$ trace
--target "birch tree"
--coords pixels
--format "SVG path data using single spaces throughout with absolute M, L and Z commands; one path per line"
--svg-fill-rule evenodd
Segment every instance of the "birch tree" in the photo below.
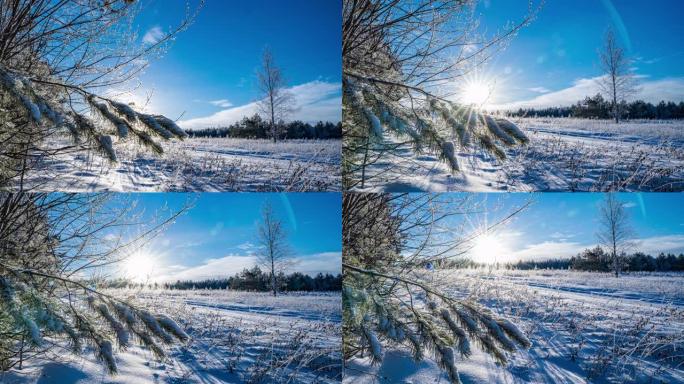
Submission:
M 630 240 L 634 234 L 624 203 L 617 199 L 614 193 L 607 193 L 604 200 L 599 208 L 599 229 L 597 236 L 599 241 L 608 251 L 614 275 L 617 279 L 621 270 L 621 255 L 631 244 Z
M 271 288 L 273 296 L 277 296 L 278 288 L 278 276 L 286 268 L 290 254 L 290 249 L 286 230 L 283 225 L 282 221 L 275 216 L 272 205 L 268 203 L 262 208 L 262 214 L 261 221 L 257 229 L 257 237 L 260 248 L 257 254 L 257 263 L 263 267 L 268 271 Z
M 281 122 L 292 112 L 293 102 L 294 100 L 292 95 L 286 88 L 287 84 L 281 69 L 275 62 L 271 51 L 268 47 L 263 51 L 262 61 L 262 65 L 257 74 L 258 84 L 261 98 L 257 104 L 260 112 L 268 122 L 269 126 L 269 133 L 274 143 L 283 135 Z
M 619 44 L 616 39 L 614 31 L 610 28 L 605 36 L 604 44 L 599 54 L 601 68 L 605 74 L 598 82 L 600 87 L 603 92 L 611 102 L 612 115 L 616 123 L 618 124 L 624 111 L 621 110 L 621 104 L 627 98 L 636 92 L 636 82 L 635 77 L 630 68 L 632 63 L 625 53 L 623 48 Z

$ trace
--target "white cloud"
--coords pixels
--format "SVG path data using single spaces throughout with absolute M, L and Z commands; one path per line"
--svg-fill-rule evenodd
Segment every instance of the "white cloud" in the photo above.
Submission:
M 574 234 L 570 233 L 555 232 L 549 236 L 552 237 L 550 238 L 562 240 L 566 240 L 575 236 Z
M 330 83 L 317 80 L 288 88 L 294 97 L 295 103 L 295 108 L 288 120 L 301 120 L 307 122 L 328 121 L 338 122 L 341 118 L 341 83 Z M 226 109 L 209 116 L 180 121 L 179 125 L 186 129 L 199 129 L 208 127 L 225 126 L 240 120 L 244 117 L 254 115 L 258 110 L 256 102 Z
M 142 39 L 143 43 L 151 45 L 158 43 L 165 35 L 165 34 L 159 26 L 155 26 L 148 30 L 144 35 Z
M 204 260 L 204 264 L 194 267 L 174 266 L 175 271 L 168 274 L 159 274 L 158 281 L 194 280 L 197 280 L 218 277 L 228 277 L 240 272 L 245 268 L 251 268 L 255 263 L 255 256 L 230 255 L 221 258 Z
M 564 240 L 557 241 L 547 241 L 537 244 L 529 245 L 517 251 L 513 251 L 507 259 L 512 261 L 519 260 L 530 260 L 532 259 L 541 260 L 553 258 L 567 258 L 576 255 L 585 249 L 595 247 L 596 243 L 585 243 L 571 242 Z M 633 244 L 629 252 L 633 252 L 640 251 L 654 256 L 662 252 L 672 252 L 677 253 L 684 252 L 684 235 L 665 235 L 632 240 Z M 558 238 L 557 234 L 553 234 L 549 237 Z
M 197 280 L 228 277 L 240 272 L 246 268 L 252 268 L 256 263 L 256 257 L 253 255 L 229 255 L 221 258 L 205 260 L 203 264 L 192 267 L 188 267 L 176 265 L 168 267 L 161 273 L 157 273 L 157 281 Z M 337 274 L 341 273 L 341 252 L 325 252 L 321 253 L 291 258 L 295 265 L 290 272 L 300 272 L 305 274 L 314 275 L 320 272 L 325 273 Z
M 576 242 L 558 241 L 548 241 L 537 244 L 529 245 L 522 249 L 512 253 L 510 259 L 513 260 L 527 260 L 534 259 L 538 260 L 542 259 L 561 258 L 566 258 L 577 254 L 589 246 L 585 244 L 581 244 Z
M 537 93 L 548 93 L 551 91 L 544 87 L 531 87 L 533 88 L 528 88 L 528 90 Z
M 684 235 L 667 235 L 665 236 L 661 236 L 635 240 L 635 250 L 654 255 L 654 256 L 661 252 L 674 252 L 679 253 L 684 251 Z
M 325 252 L 296 258 L 295 259 L 296 264 L 292 272 L 297 271 L 305 274 L 314 275 L 320 272 L 323 273 L 340 274 L 342 270 L 341 261 L 342 263 L 342 256 L 340 252 Z
M 210 104 L 223 108 L 228 108 L 233 106 L 233 103 L 226 99 L 218 99 L 220 100 L 209 101 Z
M 600 92 L 597 80 L 602 77 L 596 77 L 576 80 L 571 87 L 557 91 L 547 93 L 528 100 L 515 102 L 492 106 L 492 109 L 545 108 L 546 107 L 569 106 L 586 97 L 595 95 Z M 633 100 L 640 99 L 649 102 L 656 103 L 662 100 L 679 102 L 684 100 L 684 77 L 680 77 L 646 81 L 644 76 L 640 76 L 641 81 L 639 83 L 638 90 L 634 96 L 629 99 Z
M 244 251 L 248 251 L 258 247 L 256 245 L 250 242 L 246 242 L 241 244 L 236 247 L 237 248 Z

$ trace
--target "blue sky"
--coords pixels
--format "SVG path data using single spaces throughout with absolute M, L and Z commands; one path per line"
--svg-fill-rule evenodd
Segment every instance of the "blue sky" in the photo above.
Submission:
M 232 275 L 246 267 L 251 268 L 255 263 L 253 255 L 257 250 L 256 228 L 261 216 L 261 209 L 266 202 L 271 202 L 275 213 L 283 222 L 289 237 L 293 257 L 299 263 L 291 270 L 314 274 L 320 272 L 339 273 L 341 269 L 341 199 L 340 193 L 246 193 L 206 193 L 194 194 L 172 193 L 141 193 L 126 196 L 125 200 L 136 201 L 136 212 L 143 212 L 143 222 L 150 223 L 154 217 L 162 217 L 183 207 L 186 203 L 191 202 L 193 207 L 160 235 L 118 267 L 114 275 L 130 277 L 137 280 L 151 278 L 158 280 L 173 280 L 183 278 L 197 279 Z M 116 199 L 110 204 L 121 204 L 121 199 Z
M 684 46 L 681 39 L 684 32 L 681 16 L 684 11 L 684 2 L 677 0 L 660 0 L 656 2 L 639 0 L 547 0 L 537 18 L 513 40 L 505 51 L 498 55 L 483 70 L 496 84 L 490 103 L 499 105 L 524 104 L 543 106 L 573 102 L 589 93 L 594 93 L 598 91 L 591 80 L 601 75 L 597 51 L 609 26 L 615 30 L 620 42 L 632 59 L 635 72 L 640 78 L 641 90 L 638 96 L 651 101 L 658 99 L 684 100 Z M 528 0 L 482 0 L 477 9 L 482 25 L 482 30 L 491 34 L 504 27 L 507 23 L 521 20 L 526 12 Z
M 306 0 L 290 0 L 286 1 L 266 0 L 234 1 L 207 0 L 194 23 L 184 32 L 180 34 L 163 57 L 151 59 L 149 67 L 139 80 L 141 85 L 133 94 L 122 97 L 142 103 L 149 92 L 154 92 L 149 107 L 152 111 L 165 114 L 175 119 L 184 112 L 183 119 L 187 127 L 196 127 L 206 124 L 228 123 L 254 111 L 252 103 L 259 98 L 256 87 L 256 71 L 260 64 L 263 49 L 269 46 L 277 62 L 282 68 L 289 85 L 297 98 L 299 109 L 291 117 L 304 120 L 339 120 L 340 111 L 341 45 L 341 0 L 312 1 Z M 149 44 L 179 24 L 186 13 L 186 1 L 144 0 L 142 11 L 135 21 L 138 32 L 137 44 Z M 190 8 L 195 9 L 199 0 L 190 0 Z
M 491 236 L 502 254 L 498 256 L 498 261 L 508 261 L 520 259 L 540 259 L 572 256 L 584 249 L 597 244 L 598 216 L 598 207 L 605 197 L 603 193 L 540 193 L 534 194 L 515 193 L 511 194 L 482 194 L 476 198 L 485 200 L 490 212 L 487 217 L 478 217 L 477 226 L 487 222 L 491 224 L 508 215 L 513 209 L 531 200 L 533 204 L 524 211 L 516 216 L 514 220 L 494 232 Z M 684 252 L 684 195 L 671 193 L 621 193 L 616 196 L 625 204 L 635 233 L 633 251 L 642 251 L 654 254 L 661 252 Z

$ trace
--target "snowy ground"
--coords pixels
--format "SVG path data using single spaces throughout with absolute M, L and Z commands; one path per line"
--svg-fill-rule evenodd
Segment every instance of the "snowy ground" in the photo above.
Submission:
M 113 164 L 98 155 L 82 151 L 61 154 L 41 159 L 36 169 L 30 173 L 25 183 L 26 187 L 41 191 L 99 191 L 103 190 L 132 192 L 143 191 L 339 191 L 341 187 L 340 165 L 341 161 L 341 140 L 291 140 L 274 143 L 268 140 L 217 138 L 197 138 L 162 143 L 165 151 L 164 155 L 158 156 L 134 143 L 127 143 L 116 146 L 119 162 Z M 66 143 L 58 142 L 53 145 L 59 146 Z
M 470 296 L 512 320 L 524 330 L 532 342 L 532 348 L 513 355 L 510 364 L 505 367 L 500 366 L 479 350 L 470 359 L 457 361 L 463 383 L 684 383 L 684 274 L 651 274 L 627 275 L 617 279 L 608 274 L 561 271 L 510 271 L 462 270 L 444 272 L 435 277 L 443 289 L 457 297 Z M 367 359 L 357 358 L 347 365 L 344 383 L 448 383 L 447 379 L 433 361 L 414 362 L 408 353 L 398 350 L 388 350 L 381 365 L 370 366 Z
M 74 357 L 63 350 L 56 350 L 50 360 L 33 361 L 20 372 L 0 373 L 0 383 L 15 384 L 53 383 L 57 384 L 94 383 L 200 383 L 204 384 L 245 382 L 250 383 L 335 383 L 341 381 L 341 305 L 339 293 L 290 294 L 275 298 L 266 293 L 252 293 L 225 291 L 115 291 L 109 292 L 120 295 L 133 295 L 143 305 L 176 318 L 192 338 L 186 345 L 170 347 L 166 361 L 157 361 L 150 352 L 139 347 L 117 352 L 116 358 L 120 373 L 116 376 L 109 376 L 97 362 L 91 350 Z
M 618 124 L 608 121 L 562 118 L 518 118 L 513 120 L 531 138 L 528 146 L 507 149 L 507 161 L 500 162 L 481 152 L 471 153 L 462 152 L 458 154 L 458 161 L 464 173 L 452 175 L 447 166 L 435 156 L 415 154 L 408 145 L 401 146 L 394 154 L 385 156 L 367 169 L 369 176 L 365 191 L 545 191 L 600 191 L 610 189 L 633 191 L 655 191 L 684 190 L 684 121 L 631 121 Z

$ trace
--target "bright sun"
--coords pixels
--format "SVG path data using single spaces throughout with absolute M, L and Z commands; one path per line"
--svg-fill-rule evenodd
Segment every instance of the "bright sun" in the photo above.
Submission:
M 488 102 L 492 95 L 493 87 L 485 82 L 477 80 L 468 81 L 463 88 L 461 93 L 461 101 L 468 105 L 476 105 L 480 106 Z
M 124 265 L 124 271 L 125 277 L 133 280 L 137 282 L 142 282 L 150 279 L 155 268 L 155 261 L 151 255 L 144 253 L 136 253 L 127 258 Z
M 505 258 L 506 248 L 502 242 L 496 237 L 490 234 L 485 234 L 478 236 L 473 247 L 469 252 L 474 262 L 492 264 Z

